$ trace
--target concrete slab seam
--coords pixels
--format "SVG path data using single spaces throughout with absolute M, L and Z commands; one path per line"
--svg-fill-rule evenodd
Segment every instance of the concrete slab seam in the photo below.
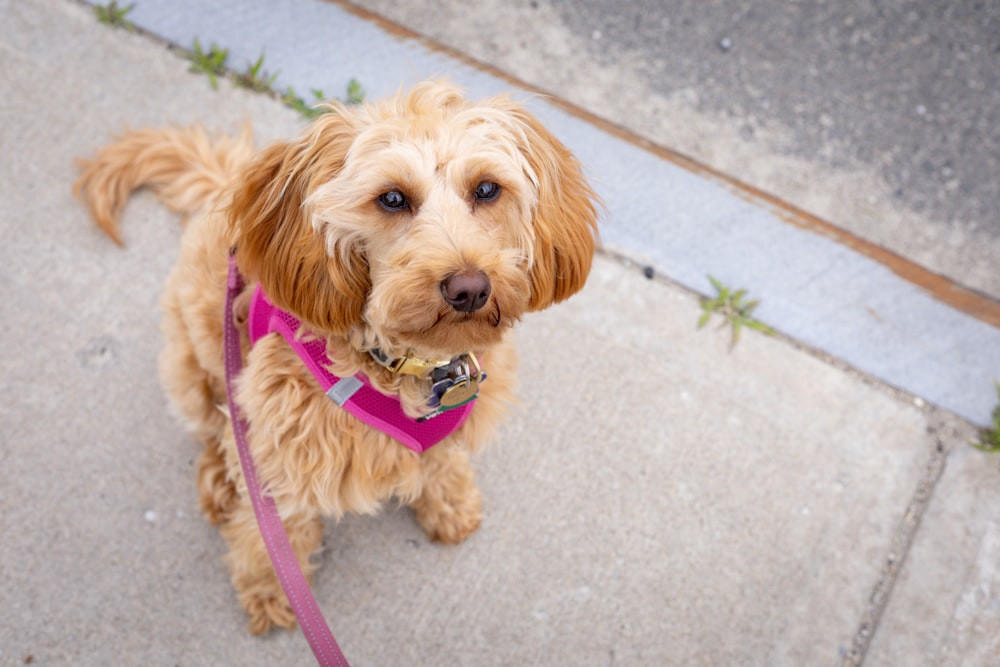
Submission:
M 898 400 L 911 404 L 926 413 L 930 413 L 936 410 L 947 411 L 947 409 L 928 402 L 923 398 L 904 388 L 892 384 L 819 348 L 797 339 L 773 327 L 771 336 L 799 351 L 809 355 L 843 372 L 851 375 L 867 385 L 891 394 Z M 669 275 L 642 261 L 622 251 L 604 246 L 600 246 L 597 251 L 600 256 L 633 270 L 648 280 L 653 280 L 685 293 L 695 299 L 700 300 L 709 296 L 674 279 Z M 959 415 L 952 415 L 973 428 L 973 423 Z
M 904 565 L 920 526 L 921 521 L 934 494 L 935 489 L 944 472 L 951 449 L 945 444 L 939 430 L 932 429 L 931 434 L 935 441 L 935 445 L 925 465 L 924 472 L 892 536 L 890 548 L 867 602 L 867 606 L 851 644 L 839 667 L 861 667 L 864 663 L 872 639 L 879 626 L 884 611 L 889 603 L 894 585 Z

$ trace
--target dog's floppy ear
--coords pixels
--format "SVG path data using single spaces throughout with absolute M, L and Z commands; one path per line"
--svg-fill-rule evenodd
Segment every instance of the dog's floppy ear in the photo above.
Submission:
M 239 178 L 228 210 L 230 243 L 236 246 L 239 269 L 251 280 L 258 280 L 274 304 L 296 316 L 310 329 L 342 334 L 360 319 L 370 285 L 367 262 L 360 247 L 327 247 L 327 240 L 312 225 L 310 206 L 304 205 L 309 195 L 320 185 L 332 179 L 340 170 L 354 135 L 346 119 L 336 112 L 319 117 L 303 139 L 296 142 L 275 144 L 259 154 Z
M 516 107 L 512 111 L 524 132 L 526 142 L 522 149 L 537 179 L 538 201 L 533 220 L 535 237 L 534 260 L 530 273 L 532 292 L 529 307 L 533 310 L 540 310 L 565 299 L 582 289 L 589 273 L 595 248 L 597 229 L 596 195 L 585 179 L 580 164 L 573 154 L 529 113 Z

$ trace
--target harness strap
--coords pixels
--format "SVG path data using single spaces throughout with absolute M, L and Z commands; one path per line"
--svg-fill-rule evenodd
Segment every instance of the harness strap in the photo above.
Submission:
M 349 667 L 320 610 L 299 565 L 273 499 L 259 484 L 246 437 L 247 426 L 234 399 L 234 382 L 242 367 L 240 342 L 233 318 L 232 309 L 235 298 L 243 288 L 243 281 L 236 266 L 234 253 L 230 253 L 224 320 L 225 375 L 229 410 L 241 465 L 251 501 L 261 533 L 275 571 L 303 632 L 319 664 L 325 667 Z

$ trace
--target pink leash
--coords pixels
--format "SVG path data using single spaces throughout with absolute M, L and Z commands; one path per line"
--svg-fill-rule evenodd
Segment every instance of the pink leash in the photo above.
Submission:
M 261 533 L 276 573 L 304 634 L 319 664 L 332 667 L 349 667 L 347 662 L 326 623 L 299 565 L 280 518 L 273 498 L 260 487 L 246 438 L 247 426 L 234 400 L 234 381 L 242 367 L 240 340 L 233 319 L 233 302 L 244 286 L 235 261 L 235 254 L 230 251 L 224 321 L 224 342 L 226 383 L 229 409 L 239 456 L 245 480 Z

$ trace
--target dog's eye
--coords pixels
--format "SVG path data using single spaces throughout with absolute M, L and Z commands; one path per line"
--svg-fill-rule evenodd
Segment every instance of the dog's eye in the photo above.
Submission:
M 492 201 L 497 198 L 500 193 L 500 187 L 497 183 L 485 181 L 478 184 L 474 192 L 476 200 L 484 202 Z
M 381 194 L 377 199 L 380 206 L 384 209 L 391 212 L 398 212 L 408 206 L 408 201 L 403 193 L 394 190 Z

